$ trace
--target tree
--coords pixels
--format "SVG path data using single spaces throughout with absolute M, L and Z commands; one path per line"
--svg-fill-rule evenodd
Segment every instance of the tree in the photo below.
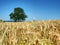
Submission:
M 2 18 L 1 20 L 0 18 L 0 22 L 3 22 Z
M 25 14 L 23 9 L 18 7 L 19 8 L 15 8 L 14 11 L 15 12 L 10 13 L 9 17 L 10 15 L 10 19 L 13 19 L 15 22 L 20 21 L 24 21 L 27 17 Z

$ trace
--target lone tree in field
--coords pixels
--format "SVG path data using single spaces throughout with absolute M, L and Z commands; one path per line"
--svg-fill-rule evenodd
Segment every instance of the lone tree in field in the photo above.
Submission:
M 24 21 L 26 17 L 27 19 L 27 16 L 26 16 L 23 9 L 18 7 L 19 8 L 15 8 L 14 11 L 15 12 L 13 12 L 9 15 L 11 20 L 12 18 L 15 22 L 20 21 Z

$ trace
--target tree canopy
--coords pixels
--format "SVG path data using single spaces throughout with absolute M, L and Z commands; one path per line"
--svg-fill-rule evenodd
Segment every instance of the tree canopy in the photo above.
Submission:
M 3 22 L 2 18 L 1 20 L 0 18 L 0 22 Z
M 15 22 L 20 21 L 24 21 L 27 17 L 27 16 L 22 8 L 18 7 L 19 8 L 14 8 L 14 12 L 10 13 L 9 17 L 10 15 L 10 19 L 13 19 Z

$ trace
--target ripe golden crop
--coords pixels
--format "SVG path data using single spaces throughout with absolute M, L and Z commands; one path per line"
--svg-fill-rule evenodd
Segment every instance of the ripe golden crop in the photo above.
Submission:
M 24 22 L 0 22 L 0 45 L 60 45 L 60 20 L 48 20 L 46 21 L 38 21 Z

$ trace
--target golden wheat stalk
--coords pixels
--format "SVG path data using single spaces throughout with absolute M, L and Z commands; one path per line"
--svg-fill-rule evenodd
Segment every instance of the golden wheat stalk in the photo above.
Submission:
M 3 45 L 4 38 L 6 33 L 8 29 L 8 27 L 7 27 L 2 36 L 1 40 L 0 41 L 0 45 Z

